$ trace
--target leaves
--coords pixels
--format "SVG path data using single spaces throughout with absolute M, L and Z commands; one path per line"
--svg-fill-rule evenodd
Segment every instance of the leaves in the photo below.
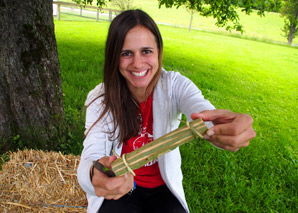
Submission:
M 230 31 L 234 29 L 243 33 L 243 27 L 239 21 L 239 16 L 236 10 L 239 6 L 243 7 L 242 11 L 244 11 L 249 15 L 253 10 L 257 8 L 260 16 L 264 16 L 264 11 L 269 8 L 268 1 L 262 0 L 245 0 L 241 1 L 235 0 L 188 0 L 190 1 L 184 0 L 159 0 L 159 8 L 163 5 L 168 8 L 173 6 L 177 8 L 183 5 L 188 9 L 194 9 L 198 11 L 202 16 L 211 17 L 215 18 L 217 20 L 216 25 L 219 27 L 226 27 L 226 30 Z
M 281 30 L 283 31 L 283 35 L 288 39 L 288 43 L 290 44 L 292 43 L 292 39 L 298 34 L 298 1 L 296 0 L 286 0 L 281 10 L 281 16 L 285 18 L 284 22 L 285 22 L 284 26 Z
M 92 4 L 94 0 L 74 0 L 72 1 L 78 4 L 83 5 L 85 6 L 89 4 L 89 5 L 93 5 Z M 107 0 L 96 0 L 96 5 L 100 8 L 104 8 L 102 7 L 106 6 L 106 4 Z

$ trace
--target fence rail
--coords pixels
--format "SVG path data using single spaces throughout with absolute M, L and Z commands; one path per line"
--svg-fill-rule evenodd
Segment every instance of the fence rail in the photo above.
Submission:
M 61 6 L 75 7 L 76 9 L 76 7 L 80 9 L 80 16 L 83 17 L 83 10 L 85 9 L 89 9 L 96 10 L 96 21 L 99 21 L 99 15 L 100 11 L 108 11 L 109 15 L 109 21 L 111 22 L 113 18 L 113 12 L 116 14 L 118 14 L 122 12 L 123 11 L 113 9 L 103 8 L 101 9 L 95 6 L 79 5 L 79 4 L 67 2 L 53 1 L 53 5 L 57 5 L 58 6 L 57 10 L 57 14 L 56 15 L 58 20 L 61 20 Z

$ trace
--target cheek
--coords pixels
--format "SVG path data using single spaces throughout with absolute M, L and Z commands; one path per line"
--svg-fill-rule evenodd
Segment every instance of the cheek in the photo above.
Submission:
M 129 63 L 128 64 L 127 60 L 122 60 L 124 59 L 120 60 L 119 67 L 120 71 L 122 69 L 128 68 L 127 67 Z
M 158 57 L 154 56 L 155 57 L 150 58 L 149 62 L 150 61 L 149 63 L 153 65 L 154 67 L 158 67 L 159 63 Z

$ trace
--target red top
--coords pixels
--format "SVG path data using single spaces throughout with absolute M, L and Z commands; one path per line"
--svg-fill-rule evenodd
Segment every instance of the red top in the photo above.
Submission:
M 152 141 L 153 141 L 153 124 L 152 101 L 152 93 L 145 102 L 140 103 L 140 107 L 138 116 L 141 120 L 140 124 L 140 128 L 138 136 L 130 138 L 126 143 L 123 143 L 122 154 L 131 152 L 139 148 Z M 158 158 L 148 163 L 142 167 L 133 171 L 137 175 L 133 178 L 138 186 L 149 188 L 154 188 L 159 186 L 165 184 L 161 176 L 160 171 L 158 165 Z

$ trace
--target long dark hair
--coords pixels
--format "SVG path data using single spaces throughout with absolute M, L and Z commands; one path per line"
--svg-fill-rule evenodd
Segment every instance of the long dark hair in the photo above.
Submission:
M 110 112 L 113 116 L 114 128 L 110 133 L 112 133 L 112 137 L 115 138 L 116 130 L 119 125 L 119 132 L 116 138 L 119 138 L 120 144 L 127 141 L 129 138 L 137 135 L 139 130 L 140 125 L 137 117 L 139 106 L 136 99 L 130 91 L 127 85 L 126 80 L 122 75 L 119 70 L 120 56 L 126 35 L 129 30 L 139 25 L 149 29 L 155 37 L 159 53 L 159 64 L 158 69 L 149 86 L 148 87 L 152 86 L 154 88 L 160 76 L 162 66 L 163 44 L 160 32 L 156 24 L 149 15 L 141 10 L 128 10 L 123 12 L 114 19 L 109 27 L 109 31 L 106 43 L 104 71 L 104 98 L 103 103 L 105 108 L 96 122 L 103 118 L 106 113 Z

